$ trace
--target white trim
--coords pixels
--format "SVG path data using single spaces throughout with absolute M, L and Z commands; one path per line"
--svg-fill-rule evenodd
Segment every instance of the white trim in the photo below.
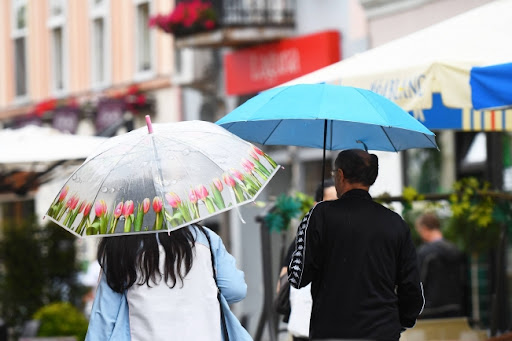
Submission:
M 107 88 L 111 83 L 111 23 L 109 15 L 110 0 L 105 0 L 99 5 L 94 3 L 94 0 L 89 0 L 90 38 L 89 45 L 90 43 L 90 51 L 91 71 L 90 75 L 91 79 L 91 87 L 96 90 Z M 101 57 L 104 62 L 103 67 L 103 78 L 100 82 L 97 77 L 97 72 L 96 70 L 98 66 L 95 64 L 96 58 L 94 44 L 95 46 L 95 32 L 94 21 L 97 19 L 103 19 L 103 54 Z
M 14 39 L 22 37 L 26 37 L 28 34 L 28 7 L 27 0 L 12 0 L 11 5 L 11 25 L 10 29 L 11 33 L 11 38 Z M 17 10 L 21 7 L 25 7 L 25 27 L 19 30 L 16 26 L 16 16 Z
M 12 54 L 14 63 L 14 75 L 13 90 L 15 98 L 13 100 L 14 104 L 21 104 L 29 102 L 30 97 L 29 94 L 29 72 L 28 57 L 29 53 L 28 36 L 28 12 L 29 10 L 27 0 L 13 0 L 11 3 L 11 28 L 10 26 L 11 43 L 13 46 Z M 20 95 L 17 94 L 17 77 L 16 70 L 17 62 L 15 41 L 18 39 L 23 39 L 24 49 L 24 61 L 25 77 L 24 81 L 25 85 L 25 93 Z M 25 27 L 19 30 L 16 26 L 16 17 L 17 11 L 23 6 L 25 10 Z
M 51 90 L 53 95 L 57 97 L 63 97 L 68 93 L 69 81 L 69 66 L 68 43 L 68 32 L 66 24 L 67 14 L 68 9 L 66 1 L 60 1 L 62 8 L 62 14 L 55 16 L 48 15 L 47 25 L 48 29 L 50 46 L 49 50 L 51 63 L 50 67 L 51 71 Z M 61 59 L 62 64 L 60 65 L 62 76 L 62 89 L 57 88 L 56 80 L 55 76 L 57 67 L 59 67 L 56 62 L 55 53 L 56 48 L 55 43 L 54 30 L 59 29 L 61 30 Z M 51 14 L 51 4 L 52 0 L 48 0 L 48 13 Z
M 139 26 L 138 7 L 141 5 L 148 4 L 149 8 L 149 17 L 154 14 L 154 5 L 152 0 L 133 0 L 134 5 L 135 17 L 135 37 L 134 53 L 135 57 L 134 60 L 134 80 L 139 81 L 146 80 L 151 78 L 155 75 L 156 57 L 156 49 L 155 42 L 156 44 L 155 33 L 153 29 L 147 28 L 149 33 L 149 52 L 150 68 L 147 70 L 139 70 L 139 53 L 142 49 L 139 48 Z

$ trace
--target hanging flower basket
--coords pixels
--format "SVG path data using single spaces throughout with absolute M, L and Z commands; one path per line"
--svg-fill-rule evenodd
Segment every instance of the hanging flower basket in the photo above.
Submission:
M 149 25 L 151 27 L 156 27 L 167 33 L 177 36 L 184 36 L 196 33 L 214 30 L 218 24 L 218 17 L 211 3 L 206 1 L 196 0 L 179 2 L 173 10 L 167 14 L 159 14 L 150 18 Z

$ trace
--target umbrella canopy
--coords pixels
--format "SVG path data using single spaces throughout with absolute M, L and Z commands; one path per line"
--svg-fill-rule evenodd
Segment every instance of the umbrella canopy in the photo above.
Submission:
M 148 129 L 142 128 L 111 138 L 99 147 L 69 178 L 45 215 L 77 236 L 109 236 L 125 234 L 156 232 L 166 229 L 173 230 L 221 213 L 254 200 L 279 168 L 271 158 L 256 147 L 211 122 L 191 121 L 151 125 L 148 117 Z
M 409 114 L 388 99 L 370 91 L 352 87 L 324 84 L 298 84 L 268 90 L 252 98 L 218 121 L 216 123 L 246 140 L 266 145 L 291 145 L 318 148 L 323 148 L 322 179 L 323 184 L 325 172 L 325 151 L 357 148 L 386 151 L 397 151 L 413 148 L 436 148 L 435 135 Z
M 437 148 L 434 134 L 401 108 L 386 98 L 370 91 L 353 87 L 324 84 L 299 84 L 270 89 L 252 98 L 215 123 L 246 140 L 266 145 L 290 145 L 337 150 L 357 148 L 385 151 L 398 151 L 413 148 Z
M 470 74 L 470 80 L 472 100 L 473 107 L 476 109 L 499 108 L 512 106 L 512 63 L 504 63 L 500 64 L 482 67 L 472 67 Z
M 282 85 L 325 82 L 335 84 L 354 86 L 374 91 L 392 100 L 407 111 L 432 108 L 432 93 L 440 93 L 445 106 L 453 108 L 471 108 L 471 96 L 469 80 L 470 68 L 476 66 L 485 66 L 508 62 L 512 53 L 512 44 L 507 44 L 512 34 L 512 22 L 509 17 L 512 12 L 512 0 L 497 0 L 461 14 L 450 19 L 351 57 L 298 78 Z

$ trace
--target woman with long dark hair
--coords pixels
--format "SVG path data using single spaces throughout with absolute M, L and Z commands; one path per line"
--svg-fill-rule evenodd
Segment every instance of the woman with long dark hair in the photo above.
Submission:
M 92 309 L 86 340 L 94 341 L 103 340 L 210 340 L 226 340 L 226 332 L 230 340 L 251 340 L 249 335 L 229 309 L 229 304 L 242 300 L 245 296 L 247 288 L 243 272 L 236 268 L 235 260 L 226 250 L 220 237 L 212 231 L 199 225 L 191 225 L 169 233 L 147 234 L 105 237 L 101 240 L 98 250 L 98 260 L 103 270 Z

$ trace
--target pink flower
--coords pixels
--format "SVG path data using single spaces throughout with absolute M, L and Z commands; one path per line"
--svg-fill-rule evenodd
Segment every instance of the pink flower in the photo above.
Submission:
M 101 200 L 95 204 L 95 213 L 97 217 L 102 217 L 107 211 L 107 207 L 106 203 L 103 199 Z
M 198 199 L 198 197 L 196 193 L 196 190 L 192 189 L 191 189 L 189 193 L 189 199 L 192 204 L 193 204 L 197 203 Z
M 255 146 L 253 146 L 253 151 L 257 153 L 259 155 L 263 156 L 264 154 L 264 152 Z
M 213 182 L 215 186 L 218 190 L 220 193 L 223 189 L 223 185 L 221 181 L 217 178 L 213 179 Z
M 173 192 L 171 192 L 167 194 L 166 193 L 165 197 L 167 201 L 171 207 L 176 208 L 181 204 L 181 200 L 178 195 Z
M 150 200 L 149 198 L 145 198 L 143 201 L 143 213 L 145 214 L 149 211 L 150 207 Z
M 80 213 L 84 210 L 86 203 L 85 201 L 82 201 L 79 206 L 78 213 Z
M 89 214 L 92 207 L 92 204 L 91 203 L 87 203 L 84 208 L 83 215 L 86 216 Z
M 69 190 L 69 186 L 65 186 L 62 190 L 59 196 L 59 199 L 58 199 L 61 203 L 64 200 L 67 195 Z
M 199 185 L 196 189 L 196 193 L 198 198 L 204 201 L 209 194 L 209 193 L 205 186 L 203 185 Z
M 241 163 L 242 165 L 242 166 L 247 173 L 251 173 L 254 169 L 255 168 L 254 164 L 250 161 L 244 158 L 243 158 Z
M 222 177 L 223 177 L 224 182 L 230 187 L 234 187 L 236 183 L 234 179 L 229 175 L 225 173 Z
M 134 204 L 132 200 L 127 200 L 122 207 L 122 212 L 123 216 L 127 217 L 133 214 L 134 208 Z
M 161 212 L 163 205 L 162 201 L 160 197 L 154 197 L 153 202 L 153 210 L 157 213 Z
M 119 202 L 115 209 L 114 208 L 114 213 L 113 213 L 115 218 L 119 218 L 121 215 L 123 211 L 123 202 Z
M 209 19 L 204 22 L 204 27 L 209 30 L 213 29 L 215 26 L 215 22 L 213 20 Z
M 242 173 L 235 169 L 232 169 L 230 170 L 231 172 L 238 180 L 243 181 L 244 179 L 244 177 Z
M 76 207 L 78 203 L 79 199 L 74 195 L 69 199 L 68 200 L 66 204 L 66 207 L 71 208 L 69 209 L 74 210 Z
M 252 158 L 257 161 L 259 160 L 259 156 L 253 151 L 250 151 L 249 153 Z

